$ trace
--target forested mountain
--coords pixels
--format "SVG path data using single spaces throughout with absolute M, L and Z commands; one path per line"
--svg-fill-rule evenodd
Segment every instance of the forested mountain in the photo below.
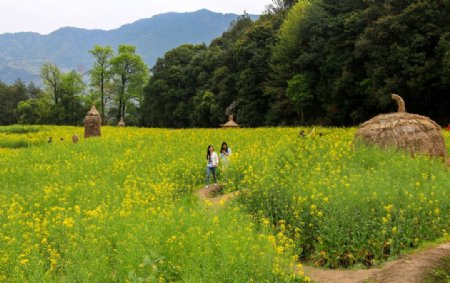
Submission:
M 33 81 L 40 84 L 39 71 L 41 66 L 47 62 L 52 62 L 65 71 L 74 70 L 84 73 L 90 69 L 95 59 L 88 51 L 95 45 L 110 45 L 115 48 L 120 44 L 130 44 L 137 47 L 137 53 L 141 55 L 147 65 L 152 66 L 155 62 L 157 57 L 163 56 L 165 52 L 181 44 L 189 43 L 194 44 L 204 43 L 209 44 L 211 40 L 221 34 L 238 15 L 216 13 L 206 10 L 200 10 L 192 13 L 169 13 L 157 15 L 147 19 L 143 19 L 111 31 L 97 30 L 89 30 L 70 27 L 61 28 L 47 35 L 43 35 L 36 33 L 10 33 L 0 35 L 0 81 L 11 83 L 19 78 L 23 81 Z
M 145 97 L 142 111 L 145 125 L 163 127 L 215 126 L 226 121 L 226 109 L 233 105 L 239 123 L 247 126 L 313 124 L 348 126 L 360 123 L 378 114 L 395 110 L 395 105 L 390 99 L 390 93 L 397 93 L 404 97 L 408 112 L 429 116 L 445 126 L 450 122 L 450 1 L 416 1 L 396 0 L 376 1 L 354 0 L 310 0 L 288 1 L 277 0 L 279 6 L 269 11 L 253 23 L 249 17 L 241 16 L 221 37 L 214 39 L 209 47 L 198 45 L 183 45 L 168 52 L 158 61 L 152 70 L 153 74 L 145 91 Z
M 395 104 L 390 99 L 390 93 L 397 93 L 405 99 L 407 112 L 428 116 L 442 125 L 450 124 L 450 1 L 434 1 L 384 0 L 377 1 L 355 0 L 273 0 L 271 6 L 257 19 L 245 14 L 236 18 L 209 44 L 188 44 L 187 38 L 194 38 L 200 27 L 183 29 L 186 24 L 164 21 L 164 36 L 177 32 L 185 35 L 183 44 L 168 51 L 153 64 L 144 67 L 139 52 L 146 61 L 159 44 L 153 40 L 146 41 L 125 26 L 113 32 L 122 34 L 124 44 L 121 52 L 115 53 L 110 46 L 81 46 L 82 40 L 75 40 L 86 31 L 71 29 L 63 29 L 56 32 L 61 34 L 58 41 L 49 37 L 47 41 L 53 47 L 52 58 L 46 58 L 57 65 L 64 53 L 57 50 L 67 49 L 81 58 L 96 58 L 96 64 L 89 65 L 80 59 L 71 62 L 91 69 L 89 88 L 81 84 L 76 72 L 59 71 L 55 65 L 46 65 L 41 70 L 49 79 L 44 81 L 45 90 L 34 99 L 30 94 L 22 95 L 21 103 L 11 98 L 20 91 L 35 93 L 35 86 L 30 86 L 27 91 L 21 82 L 0 89 L 6 99 L 0 102 L 0 106 L 12 113 L 2 121 L 26 123 L 81 124 L 83 111 L 94 102 L 98 105 L 105 123 L 116 124 L 121 117 L 130 125 L 157 127 L 215 127 L 226 121 L 228 114 L 233 113 L 238 123 L 244 126 L 315 125 L 350 126 L 356 125 L 378 114 L 395 111 Z M 140 72 L 134 74 L 125 68 L 129 59 L 133 59 Z M 145 21 L 134 24 L 147 30 Z M 140 47 L 140 40 L 155 45 Z M 13 53 L 21 48 L 0 48 Z M 23 44 L 33 47 L 27 40 L 23 39 Z M 80 116 L 72 110 L 81 109 Z M 103 31 L 88 31 L 94 35 Z M 17 111 L 9 109 L 17 104 Z M 116 42 L 108 42 L 115 48 Z M 147 67 L 151 67 L 151 72 L 147 73 Z

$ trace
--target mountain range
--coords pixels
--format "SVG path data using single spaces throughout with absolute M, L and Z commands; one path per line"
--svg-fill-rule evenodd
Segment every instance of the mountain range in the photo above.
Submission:
M 117 29 L 111 30 L 92 30 L 69 27 L 61 28 L 47 35 L 32 32 L 6 33 L 0 35 L 0 82 L 12 83 L 19 78 L 24 82 L 32 81 L 39 85 L 41 84 L 39 74 L 41 65 L 47 62 L 51 62 L 57 65 L 63 71 L 75 70 L 81 73 L 86 73 L 91 67 L 94 61 L 93 56 L 88 52 L 96 45 L 110 45 L 116 50 L 119 44 L 130 44 L 136 46 L 137 52 L 144 60 L 149 67 L 153 66 L 158 57 L 162 57 L 165 52 L 182 44 L 209 44 L 211 40 L 221 35 L 238 16 L 230 13 L 226 14 L 218 13 L 203 9 L 195 12 L 181 13 L 167 13 L 156 15 L 150 18 L 139 20 L 133 23 L 124 25 Z M 252 15 L 253 20 L 259 16 Z

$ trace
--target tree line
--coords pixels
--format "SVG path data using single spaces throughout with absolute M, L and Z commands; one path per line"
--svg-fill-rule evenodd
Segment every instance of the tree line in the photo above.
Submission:
M 357 124 L 381 113 L 395 111 L 395 106 L 390 100 L 390 93 L 398 93 L 404 97 L 409 112 L 430 116 L 442 124 L 450 123 L 450 1 L 407 1 L 397 0 L 381 1 L 351 0 L 336 1 L 328 0 L 304 0 L 300 1 L 286 1 L 270 10 L 253 23 L 246 14 L 238 18 L 222 36 L 214 40 L 208 47 L 204 45 L 184 45 L 174 49 L 158 60 L 152 71 L 152 76 L 145 90 L 143 110 L 145 114 L 144 121 L 146 126 L 180 127 L 193 126 L 215 126 L 226 120 L 225 109 L 234 102 L 238 122 L 247 126 L 313 124 L 346 126 Z
M 19 123 L 24 124 L 46 124 L 69 125 L 80 125 L 92 104 L 96 104 L 99 109 L 104 124 L 117 123 L 121 118 L 126 116 L 130 125 L 141 125 L 140 106 L 142 102 L 142 90 L 148 79 L 148 69 L 140 56 L 136 52 L 136 47 L 129 45 L 119 45 L 116 55 L 111 46 L 95 46 L 90 52 L 96 60 L 89 73 L 89 84 L 84 83 L 83 75 L 75 71 L 63 72 L 51 62 L 41 65 L 40 74 L 45 89 L 41 89 L 31 83 L 27 86 L 20 80 L 9 86 L 0 82 L 0 125 Z
M 227 114 L 234 113 L 239 124 L 247 126 L 315 124 L 345 126 L 358 124 L 380 113 L 395 111 L 395 106 L 390 100 L 390 93 L 398 93 L 405 99 L 408 112 L 429 116 L 442 124 L 450 123 L 450 1 L 424 1 L 386 0 L 382 1 L 352 0 L 274 0 L 261 17 L 253 22 L 246 13 L 237 18 L 221 36 L 213 40 L 209 46 L 186 44 L 170 50 L 149 71 L 131 45 L 120 45 L 116 56 L 111 47 L 95 46 L 91 52 L 96 61 L 90 72 L 89 92 L 76 72 L 62 74 L 50 63 L 43 66 L 40 73 L 46 89 L 33 97 L 27 91 L 16 97 L 8 104 L 0 105 L 12 113 L 7 120 L 0 116 L 0 122 L 79 124 L 91 103 L 96 103 L 105 123 L 115 123 L 122 117 L 131 125 L 155 127 L 215 127 L 227 120 Z M 0 94 L 17 91 L 19 82 L 11 86 L 0 85 Z M 16 108 L 12 106 L 23 98 Z

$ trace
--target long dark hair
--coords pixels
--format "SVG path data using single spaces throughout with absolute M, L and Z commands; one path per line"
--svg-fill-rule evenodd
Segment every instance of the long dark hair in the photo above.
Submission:
M 206 159 L 209 160 L 210 158 L 210 153 L 209 148 L 213 146 L 212 145 L 208 145 L 207 150 Z
M 228 154 L 228 146 L 226 142 L 223 142 L 221 146 L 220 152 L 222 152 L 224 144 L 226 147 L 226 151 Z

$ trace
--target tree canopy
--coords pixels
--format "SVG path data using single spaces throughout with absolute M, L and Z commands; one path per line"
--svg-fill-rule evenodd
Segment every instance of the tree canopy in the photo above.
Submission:
M 77 80 L 50 63 L 42 65 L 41 74 L 46 90 L 42 93 L 28 94 L 30 101 L 16 102 L 28 98 L 22 95 L 14 101 L 4 91 L 13 92 L 21 87 L 0 85 L 0 94 L 8 98 L 3 104 L 15 119 L 1 121 L 6 124 L 16 121 L 52 121 L 56 123 L 80 123 L 70 105 L 77 105 L 82 108 L 93 102 L 98 104 L 105 122 L 116 123 L 123 115 L 128 124 L 156 127 L 216 127 L 227 120 L 226 109 L 232 107 L 238 124 L 249 126 L 313 124 L 344 126 L 356 125 L 380 113 L 395 111 L 395 106 L 390 100 L 390 92 L 398 93 L 406 100 L 407 111 L 428 116 L 445 126 L 450 121 L 450 1 L 417 1 L 395 0 L 370 1 L 362 0 L 296 0 L 292 1 L 274 0 L 265 13 L 254 22 L 246 13 L 234 20 L 223 34 L 210 43 L 197 45 L 185 44 L 170 50 L 149 71 L 132 45 L 120 45 L 116 55 L 111 47 L 96 46 L 90 51 L 96 61 L 90 72 L 90 89 L 88 94 Z M 29 109 L 40 109 L 49 113 L 34 114 Z M 18 112 L 11 111 L 19 104 Z
M 226 119 L 225 108 L 233 102 L 237 105 L 236 117 L 240 124 L 250 126 L 273 125 L 294 125 L 299 123 L 333 125 L 354 125 L 362 122 L 377 114 L 394 110 L 389 94 L 393 92 L 401 94 L 405 98 L 409 111 L 432 117 L 442 124 L 448 123 L 450 119 L 449 109 L 450 13 L 449 1 L 362 1 L 301 0 L 297 1 L 274 1 L 267 13 L 253 23 L 245 14 L 232 23 L 229 29 L 207 47 L 182 46 L 168 52 L 152 70 L 153 74 L 146 89 L 144 104 L 150 107 L 143 110 L 145 115 L 154 116 L 145 123 L 149 126 L 215 126 Z M 177 104 L 161 115 L 155 113 L 173 103 Z M 176 61 L 172 58 L 176 53 L 184 59 Z M 164 122 L 159 122 L 158 117 L 163 117 Z

